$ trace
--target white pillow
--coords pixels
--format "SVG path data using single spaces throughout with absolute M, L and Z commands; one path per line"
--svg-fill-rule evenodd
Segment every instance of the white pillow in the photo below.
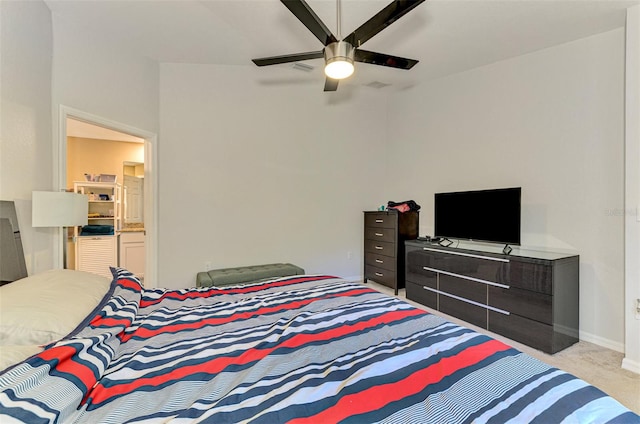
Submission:
M 16 346 L 12 345 L 0 345 L 0 372 L 10 366 L 21 362 L 35 354 L 40 353 L 43 349 L 36 345 L 20 345 Z
M 101 301 L 110 288 L 111 281 L 105 277 L 81 271 L 69 270 L 50 270 L 0 287 L 0 345 L 43 345 L 65 337 L 78 326 Z

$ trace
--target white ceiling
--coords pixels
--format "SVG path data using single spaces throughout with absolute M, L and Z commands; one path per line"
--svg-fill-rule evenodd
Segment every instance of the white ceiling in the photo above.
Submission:
M 377 81 L 401 89 L 424 81 L 473 68 L 624 26 L 626 8 L 640 2 L 636 0 L 428 0 L 367 42 L 363 49 L 416 59 L 421 62 L 409 71 L 399 70 L 364 64 L 356 64 L 356 73 L 348 83 L 366 85 Z M 45 0 L 58 23 L 73 22 L 94 34 L 99 33 L 121 48 L 160 62 L 173 62 L 253 66 L 252 58 L 321 50 L 322 44 L 277 0 Z M 344 37 L 388 4 L 391 0 L 342 0 L 342 33 Z M 317 80 L 320 88 L 323 84 L 322 59 L 305 61 L 316 69 L 306 74 L 292 68 L 290 64 L 273 66 L 282 68 L 279 80 L 307 78 Z M 336 0 L 306 0 L 313 10 L 336 35 Z M 271 71 L 264 76 L 274 77 Z

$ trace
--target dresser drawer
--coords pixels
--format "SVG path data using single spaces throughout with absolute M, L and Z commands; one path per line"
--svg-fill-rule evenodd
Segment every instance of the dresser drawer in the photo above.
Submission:
M 483 307 L 475 305 L 441 294 L 439 297 L 439 310 L 444 313 L 454 316 L 482 328 L 487 328 L 487 309 Z
M 393 258 L 387 256 L 379 255 L 371 253 L 365 253 L 365 263 L 374 267 L 381 268 L 391 271 L 397 271 L 397 261 Z
M 438 308 L 437 301 L 437 294 L 431 291 L 425 289 L 422 285 L 414 283 L 414 282 L 407 280 L 406 285 L 406 298 L 419 303 L 435 310 Z
M 553 353 L 553 333 L 552 326 L 522 317 L 514 314 L 506 315 L 493 311 L 489 311 L 488 330 L 541 350 L 548 353 Z
M 447 275 L 440 275 L 439 280 L 439 291 L 450 294 L 485 305 L 487 304 L 487 285 L 468 280 Z
M 546 264 L 526 262 L 512 261 L 510 268 L 510 277 L 511 285 L 528 290 L 548 294 L 552 294 L 553 289 L 552 286 L 552 267 Z
M 395 253 L 396 248 L 395 243 L 386 242 L 380 241 L 369 240 L 365 240 L 365 252 L 376 254 L 389 257 L 396 257 L 396 251 Z
M 365 238 L 371 240 L 391 242 L 395 242 L 396 236 L 396 230 L 392 228 L 369 227 L 365 227 Z
M 425 270 L 424 267 L 435 268 L 434 260 L 432 256 L 424 253 L 422 249 L 418 250 L 411 248 L 407 248 L 406 253 L 406 260 L 407 272 L 415 273 L 417 274 L 432 273 L 432 271 Z
M 436 289 L 438 288 L 438 273 L 425 271 L 420 273 L 414 273 L 408 272 L 406 275 L 406 280 L 412 282 L 421 286 L 424 286 Z
M 373 280 L 390 287 L 395 287 L 397 282 L 396 278 L 397 276 L 396 271 L 384 270 L 386 269 L 370 266 L 365 263 L 365 279 L 369 279 Z
M 374 213 L 368 212 L 370 213 L 365 213 L 365 227 L 388 228 L 397 228 L 397 213 L 385 213 L 387 212 Z
M 489 292 L 488 297 L 489 305 L 514 314 L 551 325 L 553 323 L 552 306 L 552 296 L 520 289 L 512 287 L 507 289 L 496 287 L 489 287 Z
M 408 255 L 416 255 L 415 260 L 410 260 L 410 266 L 416 265 L 426 267 L 438 272 L 444 272 L 482 280 L 488 282 L 509 285 L 509 261 L 498 258 L 484 257 L 477 257 L 470 255 L 458 253 L 454 254 L 444 251 L 438 251 L 437 248 L 423 248 L 423 256 L 417 251 L 410 252 Z

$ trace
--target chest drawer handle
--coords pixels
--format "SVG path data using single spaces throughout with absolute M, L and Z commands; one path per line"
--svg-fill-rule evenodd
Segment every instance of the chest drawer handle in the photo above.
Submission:
M 383 237 L 383 234 L 381 233 L 375 233 L 375 236 L 382 237 Z
M 385 249 L 381 246 L 375 246 L 375 249 L 378 250 L 382 250 Z
M 375 222 L 378 223 L 382 223 L 385 221 L 382 219 L 376 219 Z
M 381 274 L 383 273 L 375 272 L 375 275 L 379 277 L 383 277 L 385 275 Z
M 376 259 L 375 262 L 378 263 L 382 264 L 385 262 L 382 260 Z

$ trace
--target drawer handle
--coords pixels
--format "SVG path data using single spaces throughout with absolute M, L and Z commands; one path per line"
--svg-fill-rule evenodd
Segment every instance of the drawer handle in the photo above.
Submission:
M 480 283 L 493 286 L 498 287 L 505 289 L 509 289 L 511 287 L 508 285 L 502 284 L 490 281 L 468 276 L 463 275 L 438 269 L 424 266 L 422 267 L 424 270 L 447 275 L 463 279 Z
M 379 277 L 383 277 L 385 275 L 381 274 L 383 273 L 375 272 L 375 275 Z
M 378 223 L 382 223 L 385 221 L 382 219 L 376 219 L 375 222 Z
M 376 259 L 375 262 L 378 263 L 382 264 L 385 262 L 382 260 Z
M 383 234 L 381 233 L 375 233 L 375 236 L 382 237 L 383 237 Z
M 486 309 L 506 315 L 510 315 L 509 311 L 504 310 L 482 303 L 478 302 L 468 299 L 449 293 L 436 289 L 427 286 L 423 286 L 423 289 L 436 293 L 439 295 L 443 295 L 464 302 Z
M 385 249 L 381 246 L 375 246 L 375 249 L 378 250 L 382 250 Z

